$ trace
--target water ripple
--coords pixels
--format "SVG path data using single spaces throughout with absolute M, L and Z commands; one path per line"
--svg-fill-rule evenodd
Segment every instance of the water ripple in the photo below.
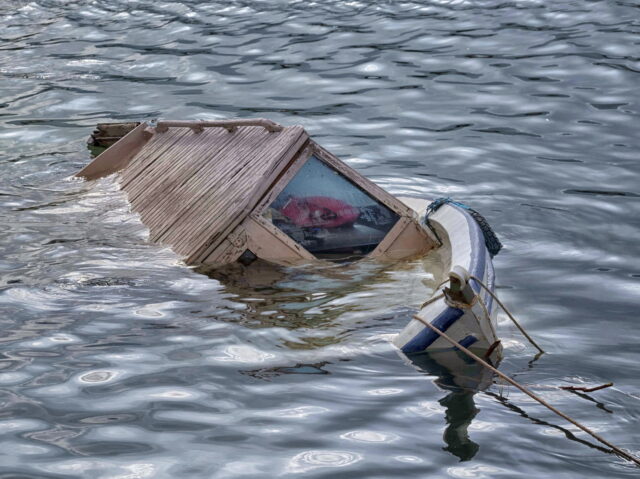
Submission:
M 184 119 L 265 116 L 285 124 L 301 124 L 324 146 L 392 193 L 418 197 L 453 196 L 485 214 L 506 247 L 495 260 L 501 296 L 549 353 L 533 363 L 531 350 L 502 316 L 499 327 L 508 358 L 500 367 L 530 385 L 615 382 L 615 387 L 588 395 L 549 394 L 555 404 L 631 450 L 638 442 L 639 397 L 635 390 L 640 334 L 635 326 L 640 278 L 637 123 L 640 112 L 637 7 L 629 2 L 446 0 L 391 2 L 322 2 L 93 0 L 68 2 L 34 1 L 0 2 L 0 222 L 0 345 L 0 476 L 45 478 L 256 477 L 304 474 L 311 477 L 632 477 L 637 470 L 587 444 L 582 435 L 510 389 L 495 384 L 484 394 L 460 386 L 480 382 L 477 371 L 455 376 L 435 361 L 412 363 L 400 358 L 389 342 L 433 288 L 443 264 L 437 257 L 385 266 L 367 262 L 302 270 L 273 268 L 266 283 L 223 270 L 209 277 L 185 267 L 168 248 L 153 244 L 112 178 L 86 184 L 70 177 L 90 160 L 85 139 L 97 122 L 167 118 Z

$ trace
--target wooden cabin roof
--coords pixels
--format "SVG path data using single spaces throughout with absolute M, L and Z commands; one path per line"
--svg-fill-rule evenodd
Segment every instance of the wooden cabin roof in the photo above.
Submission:
M 220 242 L 244 216 L 248 214 L 252 205 L 250 200 L 270 186 L 268 179 L 278 173 L 279 167 L 295 154 L 307 137 L 302 127 L 289 127 L 277 132 L 269 132 L 262 127 L 242 127 L 232 132 L 219 128 L 213 128 L 197 133 L 188 128 L 174 128 L 162 133 L 156 133 L 141 152 L 133 158 L 122 174 L 122 187 L 127 193 L 133 209 L 139 213 L 142 221 L 150 228 L 150 240 L 171 245 L 178 254 L 189 258 L 189 262 L 197 262 L 206 250 Z
M 142 221 L 149 228 L 151 241 L 168 244 L 190 263 L 200 262 L 207 251 L 216 246 L 249 213 L 253 203 L 257 202 L 295 153 L 302 147 L 308 136 L 301 126 L 285 127 L 278 131 L 270 131 L 260 126 L 242 126 L 229 131 L 224 128 L 208 128 L 198 132 L 188 127 L 174 127 L 163 131 L 152 130 L 150 138 L 128 162 L 119 175 L 121 187 L 127 194 L 133 211 L 139 213 Z
M 410 209 L 372 183 L 351 170 L 312 142 L 301 126 L 283 127 L 266 119 L 212 122 L 159 122 L 155 128 L 143 122 L 76 175 L 92 180 L 118 171 L 121 188 L 126 192 L 133 211 L 137 212 L 150 231 L 150 240 L 169 245 L 190 264 L 233 261 L 249 246 L 264 253 L 263 257 L 271 259 L 274 251 L 283 251 L 272 259 L 286 263 L 287 255 L 308 260 L 314 257 L 261 217 L 251 213 L 276 184 L 286 182 L 312 151 L 325 156 L 327 161 L 353 181 L 380 198 L 403 218 L 380 246 L 397 242 L 395 238 L 412 223 Z

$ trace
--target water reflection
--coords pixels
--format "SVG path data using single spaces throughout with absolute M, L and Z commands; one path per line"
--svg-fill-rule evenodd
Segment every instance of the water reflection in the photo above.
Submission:
M 638 88 L 638 2 L 515 2 L 507 0 L 404 2 L 166 2 L 107 0 L 72 2 L 0 2 L 1 178 L 0 325 L 1 477 L 117 477 L 190 478 L 281 477 L 286 469 L 312 477 L 544 477 L 601 479 L 635 477 L 638 471 L 582 443 L 584 436 L 527 404 L 519 393 L 486 401 L 474 419 L 473 387 L 445 387 L 444 377 L 421 366 L 419 374 L 401 362 L 385 338 L 400 331 L 411 315 L 395 313 L 403 306 L 418 305 L 432 292 L 433 269 L 412 262 L 369 273 L 372 282 L 356 278 L 364 272 L 340 267 L 323 273 L 299 272 L 256 289 L 224 280 L 222 285 L 179 265 L 174 253 L 147 243 L 145 231 L 110 178 L 93 184 L 63 180 L 87 164 L 86 138 L 97 122 L 153 119 L 213 119 L 263 116 L 285 124 L 301 123 L 318 142 L 396 196 L 453 196 L 481 211 L 505 241 L 506 250 L 495 258 L 500 295 L 550 352 L 520 377 L 525 383 L 558 384 L 570 379 L 620 385 L 593 396 L 615 415 L 573 394 L 553 395 L 554 405 L 603 429 L 624 448 L 637 449 L 640 402 L 636 387 L 640 332 L 636 325 L 640 271 Z M 458 464 L 440 435 L 424 434 L 454 419 L 473 421 L 469 433 L 481 447 L 472 460 Z M 512 340 L 508 355 L 512 367 L 523 368 L 532 353 Z M 86 383 L 79 378 L 97 372 L 121 373 L 109 381 Z M 375 434 L 398 439 L 386 442 L 363 441 Z M 518 333 L 501 327 L 501 336 L 507 341 Z M 425 380 L 436 379 L 442 387 L 425 389 Z M 299 418 L 290 416 L 322 409 L 327 412 Z
M 468 429 L 479 410 L 475 405 L 474 398 L 475 394 L 488 388 L 493 382 L 493 373 L 458 350 L 447 351 L 412 355 L 408 358 L 415 367 L 429 375 L 436 376 L 434 383 L 443 390 L 449 392 L 437 402 L 445 408 L 445 418 L 447 426 L 442 436 L 446 446 L 442 449 L 449 452 L 463 461 L 468 461 L 476 455 L 480 446 L 469 437 Z M 501 358 L 501 351 L 496 350 L 492 354 L 491 360 L 494 365 L 498 364 Z
M 294 268 L 280 266 L 259 259 L 246 266 L 238 262 L 215 269 L 200 268 L 196 270 L 221 282 L 227 292 L 233 295 L 236 303 L 245 307 L 226 319 L 236 321 L 246 327 L 258 329 L 278 327 L 296 332 L 295 341 L 283 340 L 287 349 L 311 349 L 340 343 L 354 331 L 363 328 L 363 321 L 381 321 L 390 319 L 388 312 L 416 304 L 436 286 L 434 261 L 439 261 L 437 255 L 430 255 L 426 258 L 415 261 L 401 261 L 391 265 L 369 260 L 347 263 L 338 263 L 325 261 Z

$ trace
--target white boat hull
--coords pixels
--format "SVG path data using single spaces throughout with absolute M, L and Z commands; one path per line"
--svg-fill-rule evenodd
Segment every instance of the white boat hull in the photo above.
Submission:
M 429 220 L 443 243 L 441 247 L 443 255 L 448 264 L 444 271 L 451 271 L 457 266 L 461 267 L 471 275 L 481 279 L 492 292 L 495 287 L 495 275 L 491 257 L 485 245 L 483 233 L 475 220 L 465 208 L 449 204 L 445 204 L 430 215 Z M 497 322 L 493 298 L 475 281 L 469 281 L 474 293 L 480 297 L 482 301 L 477 300 L 469 308 L 459 308 L 449 305 L 444 297 L 429 303 L 418 312 L 417 316 L 435 326 L 465 347 L 480 350 L 487 350 L 499 339 L 495 333 Z M 393 341 L 396 346 L 406 354 L 451 349 L 451 344 L 418 320 L 412 319 Z M 430 201 L 410 198 L 401 199 L 418 212 L 424 212 Z M 440 294 L 439 290 L 434 292 L 434 296 Z

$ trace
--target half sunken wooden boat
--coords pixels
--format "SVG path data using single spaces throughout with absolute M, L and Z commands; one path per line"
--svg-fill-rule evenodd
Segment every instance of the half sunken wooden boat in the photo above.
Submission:
M 387 261 L 421 256 L 439 247 L 447 263 L 445 271 L 450 271 L 448 288 L 437 292 L 417 314 L 466 346 L 486 350 L 497 342 L 495 316 L 492 297 L 470 278 L 479 278 L 493 291 L 495 272 L 480 228 L 466 207 L 447 201 L 429 214 L 428 223 L 422 215 L 429 200 L 397 199 L 346 165 L 311 139 L 301 126 L 284 127 L 266 119 L 220 121 L 161 121 L 154 123 L 131 124 L 132 130 L 77 173 L 78 177 L 92 180 L 116 173 L 132 207 L 149 229 L 151 241 L 168 245 L 189 264 L 218 266 L 236 262 L 249 265 L 257 259 L 290 266 L 317 261 L 371 258 Z M 450 345 L 415 318 L 393 341 L 405 353 L 450 349 Z

